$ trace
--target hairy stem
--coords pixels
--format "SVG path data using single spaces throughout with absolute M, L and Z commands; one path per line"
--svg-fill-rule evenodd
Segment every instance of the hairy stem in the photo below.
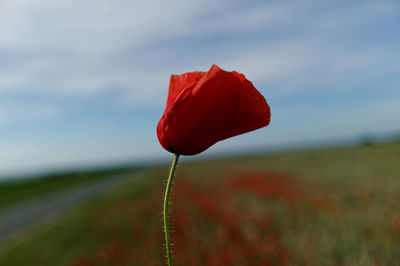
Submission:
M 168 178 L 167 185 L 165 193 L 164 204 L 163 213 L 164 225 L 166 253 L 168 262 L 168 266 L 172 266 L 172 262 L 170 244 L 169 226 L 168 221 L 168 215 L 169 197 L 173 179 L 175 171 L 179 157 L 179 154 L 174 154 L 174 157 L 170 171 L 169 177 Z

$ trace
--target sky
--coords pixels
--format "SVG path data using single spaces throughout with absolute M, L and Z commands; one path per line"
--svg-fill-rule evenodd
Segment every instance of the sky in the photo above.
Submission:
M 207 71 L 213 63 L 228 71 L 235 70 L 243 73 L 265 97 L 271 108 L 271 124 L 265 128 L 220 142 L 206 151 L 203 156 L 263 148 L 268 149 L 354 138 L 367 134 L 389 134 L 400 130 L 400 1 L 327 1 L 323 0 L 279 1 L 171 0 L 167 1 L 89 0 L 84 1 L 72 0 L 2 0 L 0 7 L 0 175 L 26 173 L 74 167 L 97 166 L 119 163 L 171 158 L 171 154 L 162 149 L 156 137 L 156 126 L 163 112 L 167 94 L 170 75 L 197 70 Z

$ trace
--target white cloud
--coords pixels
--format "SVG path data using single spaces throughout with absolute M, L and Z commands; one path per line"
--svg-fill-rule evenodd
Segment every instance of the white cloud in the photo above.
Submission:
M 292 5 L 271 3 L 246 7 L 222 1 L 122 1 L 53 1 L 47 0 L 25 1 L 8 1 L 3 4 L 0 25 L 0 53 L 14 55 L 2 62 L 6 66 L 0 67 L 0 91 L 22 92 L 27 90 L 57 94 L 87 94 L 118 88 L 135 102 L 160 103 L 160 92 L 164 96 L 170 72 L 191 70 L 193 66 L 205 66 L 205 70 L 212 63 L 219 63 L 227 68 L 240 70 L 259 83 L 283 83 L 279 93 L 289 94 L 298 89 L 300 84 L 308 84 L 319 80 L 327 81 L 345 74 L 352 75 L 372 61 L 385 66 L 393 60 L 393 48 L 386 50 L 347 45 L 353 31 L 361 30 L 367 21 L 372 24 L 388 16 L 394 15 L 391 3 L 355 5 L 332 10 L 325 10 L 319 15 L 314 15 L 315 8 L 321 8 L 320 4 L 309 1 Z M 251 33 L 241 44 L 227 43 L 223 52 L 210 50 L 206 59 L 203 54 L 195 55 L 182 65 L 177 65 L 161 46 L 153 53 L 160 57 L 159 63 L 154 58 L 147 68 L 142 67 L 152 52 L 146 50 L 146 56 L 142 56 L 142 49 L 161 41 L 189 37 L 200 33 L 205 38 L 222 33 L 242 34 Z M 377 67 L 371 65 L 367 73 L 373 72 Z M 339 48 L 331 43 L 336 37 Z M 277 36 L 268 36 L 281 31 Z
M 147 74 L 140 72 L 140 62 L 132 62 L 127 70 L 117 65 L 109 65 L 109 61 L 115 52 L 125 49 L 134 50 L 149 43 L 155 42 L 160 39 L 173 36 L 190 30 L 190 21 L 205 11 L 208 6 L 209 2 L 177 1 L 172 2 L 168 1 L 147 2 L 139 1 L 52 1 L 42 0 L 40 1 L 8 1 L 2 7 L 3 15 L 0 26 L 0 53 L 17 54 L 16 58 L 11 59 L 19 62 L 2 62 L 11 66 L 0 70 L 0 91 L 38 90 L 42 91 L 70 93 L 93 92 L 104 90 L 104 87 L 121 84 L 127 87 L 143 87 L 142 84 L 137 84 L 135 74 L 140 79 Z

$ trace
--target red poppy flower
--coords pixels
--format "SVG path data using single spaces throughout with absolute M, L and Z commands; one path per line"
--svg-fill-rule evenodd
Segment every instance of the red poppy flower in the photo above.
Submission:
M 260 128 L 268 125 L 270 121 L 270 109 L 264 97 L 258 92 L 250 81 L 246 79 L 244 75 L 235 71 L 229 72 L 222 70 L 217 65 L 213 65 L 208 72 L 190 72 L 179 75 L 171 75 L 168 97 L 165 110 L 157 126 L 157 135 L 160 143 L 166 150 L 172 153 L 186 155 L 195 155 L 205 150 L 217 142 L 224 139 Z

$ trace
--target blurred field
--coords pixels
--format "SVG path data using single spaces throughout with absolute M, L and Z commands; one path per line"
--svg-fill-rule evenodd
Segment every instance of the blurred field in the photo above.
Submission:
M 172 193 L 172 205 L 171 220 L 173 227 L 172 240 L 176 265 L 399 265 L 400 259 L 400 143 L 382 145 L 294 152 L 195 162 L 182 162 L 178 169 Z M 23 236 L 0 250 L 0 265 L 164 265 L 163 237 L 161 216 L 162 198 L 168 166 L 151 169 L 140 179 L 68 214 L 45 228 L 39 228 Z

